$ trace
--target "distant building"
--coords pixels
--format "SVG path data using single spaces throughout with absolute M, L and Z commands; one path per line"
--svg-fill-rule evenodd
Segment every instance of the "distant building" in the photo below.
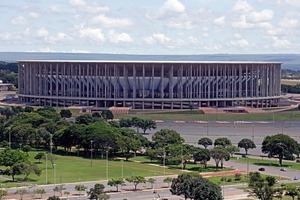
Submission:
M 1 80 L 0 87 L 0 91 L 12 91 L 14 88 L 14 84 L 4 83 L 3 84 Z
M 211 106 L 222 107 L 239 106 L 270 107 L 279 101 L 281 90 L 280 80 L 281 76 L 281 63 L 265 62 L 199 61 L 108 61 L 60 60 L 25 60 L 18 62 L 19 90 L 18 96 L 23 102 L 43 106 L 74 106 L 113 107 L 131 107 L 137 109 L 182 109 Z

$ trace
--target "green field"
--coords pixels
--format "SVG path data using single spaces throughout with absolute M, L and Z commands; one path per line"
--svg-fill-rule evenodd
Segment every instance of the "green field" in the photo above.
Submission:
M 48 183 L 54 183 L 54 174 L 56 174 L 56 183 L 81 182 L 87 181 L 106 180 L 106 159 L 93 159 L 91 167 L 91 161 L 89 158 L 85 158 L 74 156 L 66 156 L 56 155 L 57 159 L 56 162 L 55 171 L 52 167 L 50 161 L 47 162 L 48 170 L 47 169 L 48 179 Z M 173 175 L 181 173 L 181 170 L 164 168 L 160 166 L 151 165 L 134 162 L 125 161 L 117 160 L 108 160 L 108 179 L 117 178 L 122 177 L 122 167 L 123 169 L 123 177 L 125 178 L 134 175 L 147 177 L 148 176 Z M 39 177 L 33 174 L 29 176 L 29 180 L 25 183 L 23 181 L 24 175 L 16 176 L 17 182 L 11 182 L 11 177 L 5 176 L 0 177 L 0 184 L 3 187 L 8 187 L 25 185 L 29 183 L 32 184 L 46 184 L 46 163 L 44 159 L 41 163 L 37 163 L 40 168 L 43 169 L 41 176 Z M 38 162 L 32 158 L 38 153 L 36 152 L 30 152 L 30 161 Z
M 246 158 L 239 158 L 237 161 L 237 158 L 231 158 L 231 161 L 246 163 L 249 162 L 249 164 L 252 164 L 262 166 L 267 166 L 280 167 L 279 162 L 278 160 L 270 159 L 266 158 L 262 159 Z M 288 168 L 294 169 L 296 170 L 300 170 L 300 163 L 296 163 L 295 161 L 283 161 L 283 167 Z
M 169 121 L 179 120 L 192 121 L 274 121 L 295 121 L 300 120 L 300 112 L 298 111 L 279 112 L 271 113 L 239 114 L 201 114 L 201 112 L 194 110 L 196 111 L 185 111 L 167 112 L 157 113 L 135 114 L 131 114 L 115 115 L 115 118 L 130 118 L 135 117 L 147 119 L 151 119 Z

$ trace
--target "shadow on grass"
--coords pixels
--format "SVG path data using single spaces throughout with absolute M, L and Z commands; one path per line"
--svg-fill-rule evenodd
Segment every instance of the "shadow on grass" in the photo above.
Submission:
M 254 165 L 265 166 L 280 167 L 286 167 L 287 168 L 292 167 L 292 165 L 284 164 L 281 166 L 279 164 L 271 163 L 264 163 L 257 162 L 253 163 Z

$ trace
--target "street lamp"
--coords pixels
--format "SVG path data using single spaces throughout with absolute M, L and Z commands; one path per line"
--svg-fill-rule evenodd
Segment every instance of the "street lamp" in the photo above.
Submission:
M 54 175 L 53 179 L 55 187 L 56 185 L 56 164 L 54 162 L 53 167 L 54 173 L 53 171 Z
M 106 150 L 106 177 L 108 181 L 108 150 Z
M 123 159 L 121 161 L 122 166 L 122 170 L 121 173 L 123 179 L 124 177 L 124 172 Z
M 164 175 L 165 177 L 165 159 L 166 155 L 165 148 L 162 150 L 164 150 L 163 155 L 163 163 Z
M 252 140 L 254 143 L 254 122 L 252 125 Z
M 46 160 L 46 184 L 48 184 L 48 163 L 47 165 L 48 158 L 48 154 L 47 153 L 45 154 Z
M 92 168 L 92 164 L 93 154 L 93 140 L 89 141 L 91 142 L 91 166 Z

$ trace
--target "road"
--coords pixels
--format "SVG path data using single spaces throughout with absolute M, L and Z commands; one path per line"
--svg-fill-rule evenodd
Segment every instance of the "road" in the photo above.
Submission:
M 255 154 L 257 155 L 262 154 L 261 149 L 261 145 L 263 140 L 266 136 L 275 134 L 282 133 L 289 135 L 299 142 L 300 142 L 300 135 L 298 134 L 300 131 L 300 121 L 257 121 L 253 122 L 243 121 L 236 121 L 232 122 L 228 121 L 214 121 L 210 122 L 202 121 L 195 122 L 195 121 L 171 121 L 167 122 L 157 122 L 157 129 L 148 131 L 146 137 L 151 140 L 153 133 L 162 129 L 172 129 L 180 133 L 185 140 L 185 142 L 190 144 L 197 145 L 198 140 L 203 137 L 208 137 L 214 140 L 219 137 L 226 137 L 231 140 L 235 146 L 241 140 L 245 138 L 253 139 L 257 147 L 257 148 L 249 151 L 250 154 Z M 241 148 L 241 153 L 245 152 Z

